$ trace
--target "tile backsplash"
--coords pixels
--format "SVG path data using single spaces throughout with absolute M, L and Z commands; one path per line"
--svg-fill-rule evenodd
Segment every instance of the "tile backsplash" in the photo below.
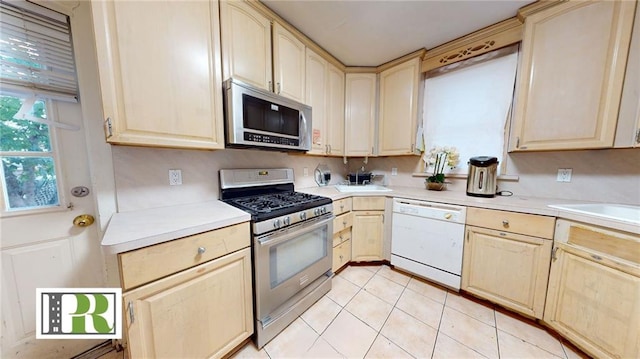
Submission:
M 396 186 L 423 187 L 424 178 L 411 176 L 420 170 L 419 157 L 415 156 L 369 158 L 365 165 L 364 158 L 350 158 L 347 165 L 342 158 L 289 154 L 280 152 L 239 149 L 229 149 L 214 151 L 180 150 L 119 146 L 113 146 L 112 150 L 116 181 L 118 207 L 120 212 L 217 199 L 219 195 L 218 170 L 224 168 L 263 168 L 290 167 L 294 169 L 296 189 L 316 186 L 313 175 L 315 167 L 322 163 L 328 165 L 332 172 L 331 184 L 337 184 L 345 180 L 345 175 L 364 166 L 366 171 L 384 175 L 377 180 L 380 184 Z M 640 205 L 640 149 L 618 149 L 611 150 L 566 151 L 510 154 L 506 161 L 507 174 L 520 176 L 518 181 L 498 181 L 499 189 L 512 191 L 515 195 Z M 169 186 L 168 169 L 181 169 L 183 184 L 179 186 Z M 571 183 L 556 182 L 557 168 L 573 168 Z M 453 178 L 447 190 L 465 191 L 466 180 Z M 398 168 L 398 175 L 391 175 L 391 168 Z M 303 176 L 306 168 L 309 176 Z

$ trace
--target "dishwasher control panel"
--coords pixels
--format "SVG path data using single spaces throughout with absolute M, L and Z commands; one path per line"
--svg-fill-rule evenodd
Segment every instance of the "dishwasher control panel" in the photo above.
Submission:
M 433 219 L 458 223 L 464 223 L 466 218 L 466 207 L 439 203 L 407 199 L 395 198 L 393 206 L 393 212 Z

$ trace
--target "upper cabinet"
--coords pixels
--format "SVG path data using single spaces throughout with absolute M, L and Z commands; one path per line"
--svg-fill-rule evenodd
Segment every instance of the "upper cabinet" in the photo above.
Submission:
M 95 38 L 107 142 L 117 144 L 185 148 L 219 149 L 224 147 L 220 53 L 218 1 L 186 2 L 139 2 L 101 1 L 92 3 Z M 153 16 L 140 16 L 140 14 L 153 14 Z
M 307 47 L 306 72 L 306 96 L 307 102 L 312 108 L 312 148 L 307 154 L 340 156 L 344 155 L 344 99 L 345 73 L 313 51 Z
M 294 100 L 304 103 L 305 87 L 305 45 L 291 33 L 278 23 L 274 21 L 273 32 L 273 54 L 272 50 L 272 21 L 245 1 L 224 1 L 220 2 L 223 69 L 223 76 L 225 80 L 231 77 L 260 88 L 277 93 Z
M 328 63 L 327 72 L 327 96 L 326 100 L 327 106 L 326 113 L 328 154 L 332 156 L 344 156 L 345 130 L 345 73 L 333 64 Z
M 306 54 L 306 94 L 307 104 L 312 107 L 312 147 L 309 154 L 324 154 L 328 153 L 328 144 L 326 141 L 328 137 L 327 128 L 326 111 L 327 101 L 327 61 L 308 48 Z
M 623 88 L 615 140 L 614 147 L 640 147 L 640 6 L 637 5 L 632 36 Z
M 305 71 L 306 61 L 305 45 L 292 34 L 281 26 L 279 23 L 275 22 L 273 28 L 273 48 L 275 93 L 303 103 L 305 102 Z
M 569 1 L 536 13 L 526 18 L 522 47 L 522 55 L 516 99 L 512 139 L 509 150 L 517 151 L 604 148 L 613 146 L 636 1 Z
M 266 90 L 272 91 L 273 87 L 272 76 L 271 31 L 271 21 L 243 1 L 221 1 L 220 3 L 223 64 L 223 76 L 225 80 L 232 77 L 244 82 Z
M 375 73 L 347 73 L 345 77 L 345 155 L 350 156 L 370 156 L 374 155 L 375 122 L 376 108 L 376 79 L 377 77 Z
M 381 72 L 379 80 L 380 97 L 379 101 L 378 146 L 378 155 L 406 155 L 414 153 L 418 112 L 420 65 L 420 57 L 410 60 L 390 68 Z

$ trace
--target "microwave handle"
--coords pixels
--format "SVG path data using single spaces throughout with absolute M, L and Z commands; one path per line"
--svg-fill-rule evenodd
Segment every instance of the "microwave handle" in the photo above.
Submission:
M 303 140 L 306 141 L 308 134 L 307 120 L 305 116 L 303 111 L 300 111 L 299 113 L 302 130 L 301 133 L 305 134 L 305 138 L 301 139 L 301 143 Z

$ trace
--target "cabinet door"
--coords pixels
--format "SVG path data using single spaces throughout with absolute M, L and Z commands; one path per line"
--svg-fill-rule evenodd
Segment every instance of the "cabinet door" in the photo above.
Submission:
M 253 333 L 251 266 L 250 248 L 246 248 L 239 251 L 149 284 L 124 294 L 123 298 L 128 336 L 129 357 L 134 358 L 221 358 Z
M 275 91 L 276 93 L 302 103 L 305 103 L 305 64 L 306 60 L 305 55 L 305 45 L 292 34 L 284 28 L 279 23 L 275 22 L 273 28 L 273 51 Z
M 594 357 L 603 358 L 638 358 L 640 354 L 638 343 L 640 336 L 640 280 L 638 267 L 624 262 L 611 261 L 597 253 L 583 250 L 561 243 L 557 243 L 556 259 L 552 262 L 544 321 L 555 330 Z
M 464 246 L 462 278 L 461 283 L 462 289 L 481 297 L 535 318 L 542 318 L 544 306 L 549 269 L 552 241 L 539 238 L 474 227 L 468 227 Z
M 232 77 L 244 82 L 269 91 L 273 91 L 272 74 L 271 31 L 271 22 L 245 2 L 238 0 L 225 0 L 220 2 L 223 69 L 223 76 L 225 80 Z
M 345 133 L 344 129 L 345 125 L 345 73 L 332 64 L 328 63 L 327 71 L 327 96 L 326 100 L 327 106 L 327 114 L 326 112 L 328 140 L 327 138 L 328 150 L 328 154 L 334 156 L 342 156 L 344 152 Z
M 383 259 L 383 230 L 384 212 L 378 211 L 360 211 L 358 212 L 352 212 L 353 217 L 352 238 L 352 261 L 375 261 Z
M 221 76 L 218 1 L 180 2 L 101 1 L 92 4 L 100 82 L 105 117 L 109 119 L 107 123 L 107 142 L 119 144 L 171 147 L 216 149 L 224 147 Z
M 640 147 L 640 6 L 637 6 L 627 64 L 623 87 L 615 139 L 614 147 Z
M 345 154 L 349 156 L 370 156 L 374 154 L 375 119 L 376 99 L 376 74 L 370 74 L 350 73 L 345 75 Z
M 311 50 L 307 48 L 306 53 L 306 103 L 312 107 L 312 149 L 307 153 L 314 154 L 326 154 L 328 151 L 327 137 L 328 139 L 326 114 L 327 78 L 327 61 Z
M 511 150 L 542 150 L 596 148 L 605 148 L 613 145 L 622 87 L 636 1 L 569 1 L 526 18 L 522 49 L 522 56 L 514 121 L 514 139 L 511 143 Z
M 420 67 L 420 58 L 415 58 L 380 73 L 380 83 L 378 151 L 378 155 L 401 155 L 414 154 L 418 111 L 418 102 Z
M 335 272 L 347 264 L 351 259 L 351 239 L 344 241 L 340 244 L 333 248 L 333 258 L 332 271 Z

